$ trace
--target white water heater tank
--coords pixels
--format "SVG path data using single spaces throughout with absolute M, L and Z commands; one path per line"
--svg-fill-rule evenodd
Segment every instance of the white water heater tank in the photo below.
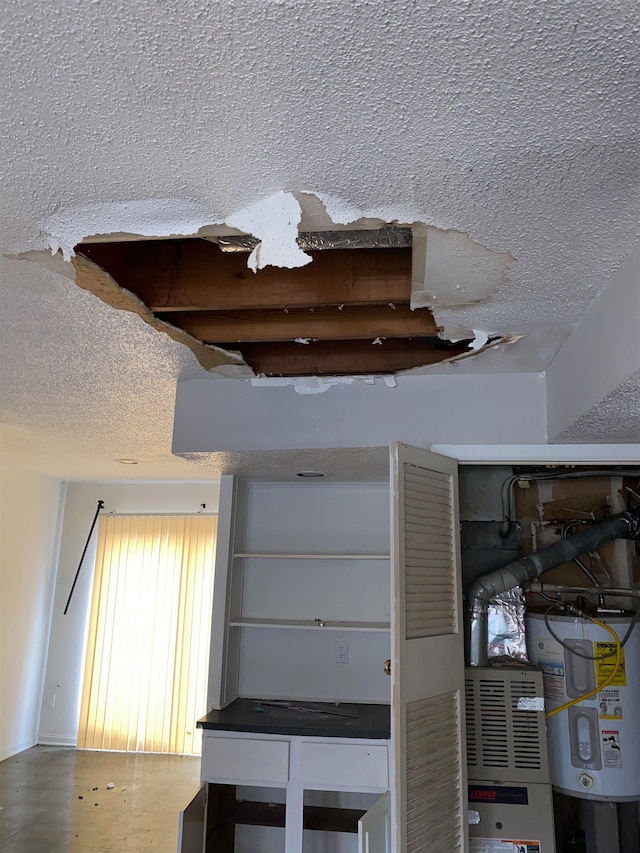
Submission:
M 568 795 L 592 800 L 621 802 L 640 800 L 640 624 L 635 626 L 623 650 L 623 662 L 612 682 L 593 696 L 547 718 L 552 783 L 557 790 Z M 615 665 L 615 644 L 609 632 L 589 620 L 573 616 L 548 614 L 528 612 L 526 622 L 528 651 L 531 661 L 543 670 L 546 711 L 551 710 L 588 692 L 604 681 Z M 622 641 L 631 623 L 631 617 L 606 615 L 596 617 L 611 627 Z M 547 624 L 560 641 L 554 639 Z

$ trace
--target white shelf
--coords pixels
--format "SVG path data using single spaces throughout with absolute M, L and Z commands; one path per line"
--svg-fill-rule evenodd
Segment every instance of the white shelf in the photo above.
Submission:
M 253 559 L 294 559 L 317 560 L 390 560 L 390 554 L 300 554 L 278 553 L 235 553 L 233 558 Z
M 378 631 L 382 632 L 390 630 L 390 622 L 357 622 L 335 621 L 324 621 L 322 626 L 313 620 L 270 619 L 249 617 L 240 617 L 229 621 L 229 627 L 258 628 L 281 628 L 326 631 L 332 630 L 347 631 Z

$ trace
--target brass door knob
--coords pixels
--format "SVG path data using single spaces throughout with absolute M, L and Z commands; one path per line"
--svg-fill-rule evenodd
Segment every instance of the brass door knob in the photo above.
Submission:
M 385 674 L 387 675 L 391 675 L 391 660 L 387 659 L 384 663 L 383 669 Z

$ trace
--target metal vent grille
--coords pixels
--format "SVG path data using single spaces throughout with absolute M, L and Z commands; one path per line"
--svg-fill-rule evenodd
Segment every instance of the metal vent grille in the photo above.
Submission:
M 455 562 L 455 541 L 453 527 L 453 484 L 451 476 L 404 463 L 404 548 L 406 611 L 406 639 L 413 639 L 451 634 L 457 631 L 457 608 Z
M 518 710 L 518 699 L 542 697 L 543 693 L 541 672 L 531 670 L 514 670 L 491 668 L 473 668 L 466 671 L 465 689 L 466 693 L 465 701 L 467 744 L 467 764 L 469 780 L 483 780 L 533 782 L 547 782 L 549 778 L 548 770 L 545 717 L 543 711 Z
M 458 742 L 459 710 L 458 692 L 454 692 L 408 703 L 406 712 L 407 836 L 406 853 L 455 853 L 463 850 L 461 772 Z M 444 811 L 448 819 L 441 819 Z
M 479 699 L 481 711 L 480 724 L 480 729 L 482 752 L 482 760 L 485 766 L 496 768 L 509 767 L 509 751 L 507 709 L 505 698 L 505 683 L 480 678 L 477 688 L 476 695 Z
M 540 737 L 539 717 L 541 712 L 518 710 L 518 699 L 523 698 L 534 698 L 541 695 L 540 692 L 536 692 L 536 685 L 530 680 L 513 680 L 509 682 L 511 710 L 511 720 L 513 740 L 513 758 L 515 767 L 536 770 L 540 770 L 542 766 L 542 755 Z

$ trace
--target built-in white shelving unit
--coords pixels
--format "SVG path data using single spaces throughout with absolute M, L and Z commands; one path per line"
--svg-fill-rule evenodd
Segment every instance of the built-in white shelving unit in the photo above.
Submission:
M 250 483 L 237 481 L 232 525 L 227 543 L 222 530 L 219 547 L 228 549 L 228 562 L 222 566 L 219 560 L 216 571 L 227 570 L 223 641 L 212 644 L 212 659 L 223 655 L 217 666 L 222 681 L 219 700 L 212 699 L 211 705 L 223 705 L 236 696 L 346 702 L 390 702 L 390 682 L 384 671 L 384 661 L 390 657 L 390 515 L 388 483 Z M 347 662 L 336 663 L 336 642 L 348 642 Z

